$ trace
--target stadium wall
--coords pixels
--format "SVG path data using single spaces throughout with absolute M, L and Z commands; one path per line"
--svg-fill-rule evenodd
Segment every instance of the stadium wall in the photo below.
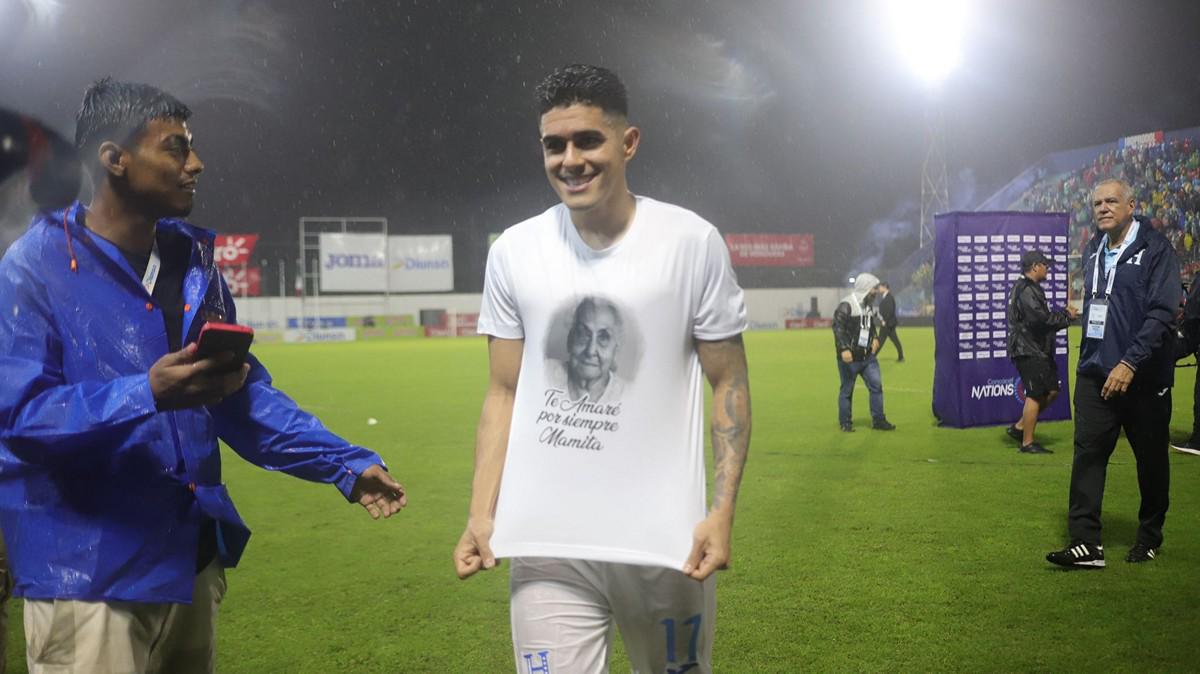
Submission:
M 376 295 L 345 295 L 302 298 L 257 297 L 236 298 L 238 322 L 253 327 L 257 331 L 269 333 L 310 325 L 331 327 L 360 326 L 364 317 L 370 317 L 370 324 L 382 327 L 385 317 L 409 317 L 409 320 L 389 321 L 396 326 L 423 326 L 430 321 L 421 321 L 423 314 L 427 318 L 440 311 L 450 316 L 461 317 L 461 325 L 473 330 L 475 314 L 479 311 L 481 295 L 477 293 L 439 293 L 433 294 Z M 751 329 L 764 330 L 803 327 L 826 327 L 838 303 L 850 291 L 846 288 L 811 287 L 797 288 L 746 289 L 747 318 Z

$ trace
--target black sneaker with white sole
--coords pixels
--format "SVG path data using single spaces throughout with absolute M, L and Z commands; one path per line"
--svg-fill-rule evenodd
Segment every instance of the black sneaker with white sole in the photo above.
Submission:
M 1157 552 L 1156 548 L 1145 545 L 1141 543 L 1137 543 L 1131 548 L 1124 561 L 1131 563 L 1140 563 L 1152 561 L 1156 558 Z
M 1080 541 L 1075 541 L 1062 550 L 1051 552 L 1046 555 L 1046 560 L 1053 564 L 1068 568 L 1103 568 L 1105 564 L 1103 546 L 1093 545 Z
M 1200 442 L 1190 439 L 1186 441 L 1176 442 L 1171 442 L 1170 446 L 1178 452 L 1196 455 L 1200 455 Z

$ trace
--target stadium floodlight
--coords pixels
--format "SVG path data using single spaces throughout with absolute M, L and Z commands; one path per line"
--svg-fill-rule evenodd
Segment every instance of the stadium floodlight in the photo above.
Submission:
M 887 0 L 887 14 L 898 46 L 903 56 L 918 77 L 929 86 L 936 88 L 961 62 L 963 35 L 968 16 L 967 0 Z
M 62 14 L 65 8 L 65 2 L 62 0 L 21 0 L 20 4 L 24 5 L 25 11 L 35 24 L 45 26 L 53 24 L 58 17 Z

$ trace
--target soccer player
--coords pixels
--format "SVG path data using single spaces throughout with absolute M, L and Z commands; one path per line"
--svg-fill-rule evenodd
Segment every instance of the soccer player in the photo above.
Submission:
M 390 516 L 407 503 L 402 486 L 387 474 L 379 457 L 332 434 L 273 386 L 269 374 L 251 354 L 242 364 L 229 352 L 201 358 L 194 341 L 205 323 L 236 320 L 234 302 L 213 261 L 213 233 L 179 220 L 191 212 L 202 164 L 193 147 L 187 106 L 156 88 L 103 79 L 87 89 L 77 121 L 76 144 L 96 177 L 92 201 L 39 215 L 0 263 L 0 381 L 0 516 L 17 596 L 23 597 L 27 660 L 31 672 L 213 672 L 217 609 L 226 589 L 224 568 L 236 565 L 250 534 L 222 483 L 218 437 L 249 462 L 306 479 L 332 484 L 376 518 Z
M 511 610 L 515 657 L 520 672 L 607 672 L 610 628 L 620 629 L 635 672 L 711 671 L 716 571 L 728 565 L 734 508 L 750 438 L 750 397 L 742 334 L 746 327 L 744 303 L 721 235 L 694 212 L 629 192 L 625 169 L 637 152 L 642 132 L 628 122 L 625 88 L 614 73 L 596 66 L 574 65 L 557 69 L 537 87 L 545 173 L 562 203 L 507 230 L 490 249 L 479 330 L 489 336 L 490 380 L 477 433 L 476 462 L 468 524 L 453 554 L 457 572 L 462 579 L 511 557 Z M 588 390 L 578 399 L 548 375 L 545 363 L 560 347 L 583 303 L 598 328 L 620 324 L 622 342 L 612 357 L 625 382 L 618 398 Z M 703 374 L 713 387 L 712 436 L 715 469 L 711 507 L 704 511 Z M 600 307 L 615 309 L 606 320 Z

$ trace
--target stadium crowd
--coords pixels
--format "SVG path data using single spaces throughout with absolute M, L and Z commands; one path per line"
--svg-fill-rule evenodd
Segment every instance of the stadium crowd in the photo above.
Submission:
M 1090 196 L 1095 183 L 1105 177 L 1122 178 L 1134 188 L 1137 214 L 1147 216 L 1152 227 L 1164 234 L 1173 246 L 1180 259 L 1184 279 L 1190 279 L 1200 268 L 1200 148 L 1192 138 L 1144 146 L 1119 148 L 1104 152 L 1089 164 L 1069 173 L 1044 177 L 1022 195 L 1014 206 L 1017 210 L 1069 212 L 1072 250 L 1081 253 L 1094 233 Z M 1073 295 L 1077 296 L 1083 285 L 1078 273 L 1079 261 L 1073 259 L 1071 269 Z

